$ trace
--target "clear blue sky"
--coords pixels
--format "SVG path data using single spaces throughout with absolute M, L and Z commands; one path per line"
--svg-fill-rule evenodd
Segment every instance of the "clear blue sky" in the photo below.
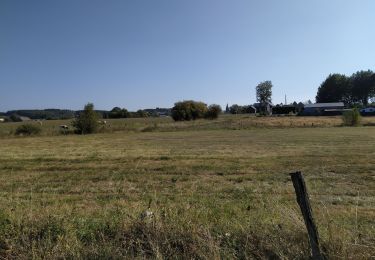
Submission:
M 329 73 L 337 72 L 347 74 L 363 69 L 375 69 L 375 0 L 352 1 L 344 0 L 272 0 L 115 0 L 32 0 L 0 0 L 0 111 L 25 108 L 59 108 L 78 109 L 88 102 L 93 102 L 97 109 L 110 109 L 114 106 L 126 107 L 131 110 L 140 108 L 171 107 L 174 102 L 185 99 L 201 100 L 207 103 L 218 103 L 223 106 L 227 103 L 247 104 L 255 102 L 255 87 L 260 81 L 269 80 L 273 81 L 273 103 L 283 102 L 285 93 L 290 101 L 314 100 L 317 88 Z

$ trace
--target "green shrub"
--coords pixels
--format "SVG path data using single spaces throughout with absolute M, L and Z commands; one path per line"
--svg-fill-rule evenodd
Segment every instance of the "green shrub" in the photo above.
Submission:
M 79 115 L 73 122 L 73 127 L 77 128 L 76 129 L 76 133 L 81 134 L 89 134 L 97 132 L 98 128 L 98 115 L 94 110 L 94 105 L 91 103 L 89 103 L 85 105 L 84 109 Z
M 342 117 L 343 123 L 346 126 L 356 126 L 360 124 L 361 118 L 359 111 L 357 108 L 354 108 L 354 109 L 347 111 L 344 112 Z
M 219 115 L 222 111 L 222 110 L 221 106 L 216 104 L 213 104 L 209 106 L 207 112 L 205 114 L 205 118 L 210 119 L 217 119 Z
M 134 117 L 143 118 L 148 117 L 150 116 L 148 112 L 144 110 L 139 110 L 135 113 Z
M 9 121 L 14 122 L 20 122 L 23 120 L 20 118 L 21 117 L 15 114 L 13 114 L 9 117 Z
M 172 118 L 176 121 L 187 121 L 199 119 L 204 117 L 208 109 L 206 104 L 202 102 L 192 101 L 193 100 L 189 100 L 187 101 L 177 102 L 172 109 Z
M 141 129 L 141 132 L 152 132 L 157 130 L 158 129 L 158 125 L 159 124 L 155 123 L 152 125 L 146 126 L 145 128 Z
M 40 133 L 41 132 L 41 128 L 39 126 L 30 124 L 25 124 L 18 126 L 15 132 L 16 135 L 36 135 Z

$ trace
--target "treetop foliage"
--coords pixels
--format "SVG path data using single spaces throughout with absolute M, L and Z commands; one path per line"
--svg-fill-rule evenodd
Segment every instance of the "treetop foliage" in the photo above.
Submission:
M 208 107 L 206 103 L 190 100 L 186 101 L 176 102 L 172 110 L 172 118 L 176 121 L 187 121 L 194 120 L 202 118 L 211 119 L 216 119 L 222 111 L 221 105 L 213 104 Z
M 350 98 L 349 94 L 350 92 L 350 80 L 347 76 L 340 74 L 330 74 L 326 79 L 321 85 L 318 90 L 318 92 L 316 98 L 316 102 L 319 103 L 338 102 L 340 101 L 345 102 L 343 101 L 348 102 Z
M 207 112 L 205 114 L 205 118 L 210 119 L 217 119 L 219 115 L 222 111 L 222 110 L 221 106 L 216 104 L 213 104 L 209 106 Z
M 341 74 L 331 74 L 323 81 L 318 90 L 316 97 L 316 103 L 337 102 L 343 102 L 347 105 L 353 106 L 354 104 L 359 103 L 366 105 L 368 104 L 368 100 L 375 97 L 375 75 L 373 71 L 369 70 L 365 71 L 359 71 L 353 74 L 349 77 L 345 75 Z
M 111 118 L 126 118 L 130 117 L 130 114 L 127 109 L 123 108 L 122 110 L 120 107 L 115 107 L 108 113 L 108 117 Z
M 272 100 L 272 86 L 273 86 L 271 81 L 266 81 L 259 83 L 256 87 L 256 94 L 257 102 L 262 103 L 271 102 Z
M 352 102 L 360 102 L 365 105 L 367 105 L 369 99 L 375 96 L 375 75 L 373 71 L 369 70 L 365 71 L 359 71 L 353 74 L 350 78 L 350 86 L 351 90 Z
M 191 100 L 186 100 L 188 101 L 183 101 L 175 103 L 173 108 L 172 109 L 172 118 L 176 121 L 187 121 L 199 119 L 204 117 L 208 109 L 207 105 L 205 103 Z

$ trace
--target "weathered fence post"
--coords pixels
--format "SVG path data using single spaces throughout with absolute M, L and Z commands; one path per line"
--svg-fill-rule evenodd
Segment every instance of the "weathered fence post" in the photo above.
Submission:
M 303 176 L 301 172 L 296 172 L 294 173 L 290 173 L 297 199 L 297 201 L 300 207 L 304 220 L 308 233 L 310 243 L 312 252 L 312 259 L 317 260 L 323 260 L 324 258 L 320 251 L 319 242 L 319 238 L 316 226 L 313 217 L 308 194 L 307 190 Z

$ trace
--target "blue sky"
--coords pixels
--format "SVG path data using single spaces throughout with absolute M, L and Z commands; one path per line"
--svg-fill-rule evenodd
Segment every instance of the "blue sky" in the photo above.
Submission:
M 260 81 L 269 80 L 273 82 L 273 103 L 283 102 L 285 93 L 290 101 L 314 100 L 317 88 L 327 75 L 334 72 L 348 74 L 364 69 L 375 69 L 375 19 L 373 15 L 375 8 L 375 1 L 323 0 L 306 1 L 298 0 L 283 1 L 277 0 L 118 0 L 44 0 L 1 0 L 0 5 L 0 110 L 56 108 L 81 109 L 86 102 L 93 102 L 97 109 L 110 109 L 115 106 L 125 107 L 131 110 L 142 108 L 171 107 L 175 101 L 187 99 L 201 100 L 207 103 L 230 104 L 247 104 L 255 102 L 255 87 Z

